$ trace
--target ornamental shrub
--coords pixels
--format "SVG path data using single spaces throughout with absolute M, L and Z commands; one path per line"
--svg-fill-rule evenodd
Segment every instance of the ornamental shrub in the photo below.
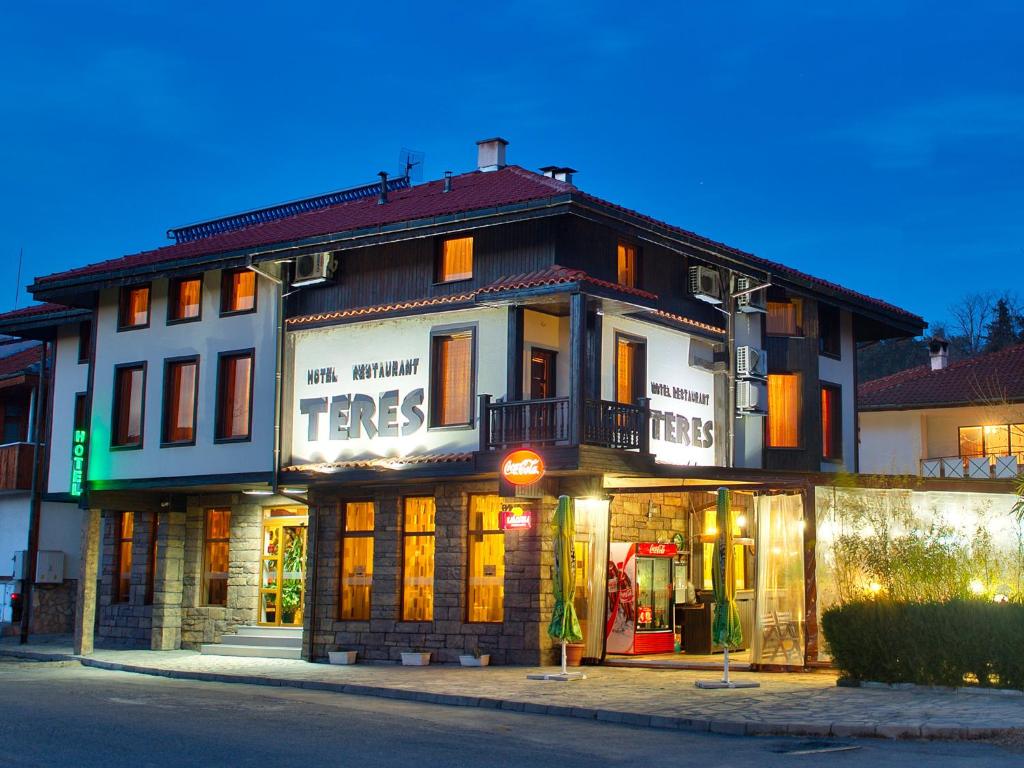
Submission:
M 1024 690 L 1024 603 L 998 603 L 982 600 L 958 599 L 940 602 L 916 602 L 881 599 L 862 599 L 830 607 L 822 614 L 822 627 L 834 663 L 843 676 L 853 680 L 949 686 L 980 685 Z

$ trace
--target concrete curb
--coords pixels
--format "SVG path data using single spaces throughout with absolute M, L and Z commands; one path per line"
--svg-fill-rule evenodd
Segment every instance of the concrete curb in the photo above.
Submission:
M 166 669 L 108 661 L 58 652 L 51 653 L 3 648 L 0 655 L 37 661 L 73 661 L 85 666 L 111 671 L 127 672 L 183 680 L 295 688 L 452 706 L 505 710 L 616 723 L 639 727 L 742 736 L 796 736 L 811 737 L 964 740 L 984 739 L 1020 734 L 1024 729 L 1010 727 L 971 727 L 828 722 L 776 723 L 757 721 L 736 721 L 646 714 L 585 707 L 572 707 L 466 695 L 428 692 L 352 683 L 300 680 L 250 675 Z

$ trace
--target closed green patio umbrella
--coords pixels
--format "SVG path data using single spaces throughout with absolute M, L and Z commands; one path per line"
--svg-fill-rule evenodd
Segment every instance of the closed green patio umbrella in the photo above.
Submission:
M 716 521 L 716 539 L 714 544 L 712 570 L 712 584 L 715 607 L 712 625 L 712 642 L 723 647 L 723 678 L 721 682 L 710 683 L 699 680 L 695 685 L 702 688 L 739 687 L 758 687 L 757 683 L 736 683 L 729 680 L 729 650 L 741 646 L 743 639 L 742 628 L 735 597 L 734 551 L 729 491 L 725 488 L 719 488 L 717 494 Z

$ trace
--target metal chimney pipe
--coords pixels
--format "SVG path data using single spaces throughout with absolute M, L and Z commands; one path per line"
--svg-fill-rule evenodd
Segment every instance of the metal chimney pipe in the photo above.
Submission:
M 388 173 L 384 171 L 380 171 L 378 174 L 381 180 L 381 185 L 378 200 L 378 205 L 382 205 L 388 203 L 387 190 L 387 185 Z
M 444 173 L 444 181 L 443 192 L 447 193 L 451 191 L 452 187 L 452 171 L 447 169 Z

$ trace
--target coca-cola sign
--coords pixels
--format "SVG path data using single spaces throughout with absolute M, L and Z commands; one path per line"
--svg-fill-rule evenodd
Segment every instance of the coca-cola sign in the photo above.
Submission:
M 674 543 L 639 543 L 637 551 L 639 555 L 648 556 L 676 556 L 678 549 Z
M 534 451 L 527 449 L 520 449 L 509 454 L 501 461 L 500 473 L 502 478 L 510 484 L 519 486 L 534 484 L 543 477 L 545 470 L 543 459 Z

